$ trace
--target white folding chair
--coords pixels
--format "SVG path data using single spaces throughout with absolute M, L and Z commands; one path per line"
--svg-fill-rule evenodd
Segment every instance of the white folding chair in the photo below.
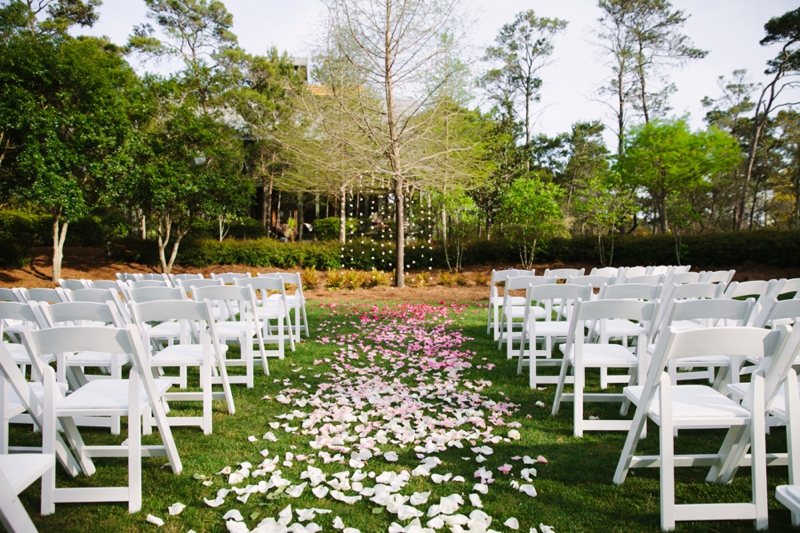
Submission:
M 165 347 L 157 352 L 149 351 L 150 366 L 157 368 L 178 367 L 182 373 L 173 383 L 186 387 L 185 379 L 187 367 L 199 367 L 201 392 L 166 392 L 164 398 L 168 401 L 183 401 L 202 402 L 203 415 L 199 417 L 186 417 L 168 416 L 167 420 L 171 426 L 199 425 L 205 434 L 212 434 L 212 400 L 225 400 L 230 415 L 236 413 L 225 363 L 227 346 L 222 346 L 216 332 L 216 327 L 209 301 L 199 302 L 184 300 L 170 300 L 139 303 L 132 303 L 131 308 L 134 319 L 140 330 L 144 344 L 150 348 L 149 333 L 146 323 L 176 320 L 180 327 L 179 342 Z M 213 392 L 212 386 L 215 382 L 222 385 L 222 392 Z
M 114 290 L 121 294 L 123 284 L 118 280 L 89 280 L 88 282 L 89 288 L 100 289 L 109 289 Z
M 118 280 L 124 283 L 128 281 L 137 281 L 142 279 L 142 275 L 137 273 L 117 273 L 116 276 Z
M 535 270 L 526 271 L 524 270 L 511 269 L 498 271 L 493 269 L 491 279 L 489 304 L 487 318 L 487 334 L 493 331 L 493 340 L 497 341 L 500 337 L 499 329 L 500 319 L 499 313 L 505 297 L 499 295 L 498 284 L 505 283 L 508 278 L 520 276 L 535 276 Z M 523 305 L 524 297 L 515 296 L 510 299 L 513 305 Z
M 792 278 L 785 281 L 780 288 L 778 296 L 781 296 L 785 294 L 794 293 L 793 299 L 800 299 L 800 278 Z
M 573 284 L 590 286 L 593 290 L 591 292 L 591 299 L 595 299 L 604 286 L 614 284 L 616 280 L 613 276 L 603 275 L 583 275 L 585 276 L 571 277 L 566 280 L 566 284 Z
M 266 354 L 283 359 L 285 355 L 284 342 L 288 341 L 293 352 L 295 351 L 295 339 L 290 318 L 290 310 L 286 293 L 284 280 L 276 275 L 271 277 L 243 278 L 235 280 L 235 286 L 249 286 L 256 294 L 256 307 L 254 312 L 262 322 L 262 337 L 264 343 L 277 343 L 277 350 L 265 350 Z M 275 333 L 272 332 L 272 321 L 275 321 Z M 295 333 L 299 336 L 300 332 L 298 328 Z M 276 292 L 270 296 L 270 291 Z
M 592 289 L 590 285 L 548 284 L 537 286 L 529 285 L 526 294 L 526 301 L 519 355 L 517 374 L 521 374 L 523 366 L 529 366 L 529 387 L 534 390 L 541 384 L 558 384 L 558 376 L 540 376 L 537 371 L 539 366 L 561 366 L 562 359 L 552 357 L 553 342 L 557 339 L 567 337 L 570 324 L 560 313 L 556 312 L 556 307 L 571 307 L 576 302 L 590 299 Z M 535 309 L 534 305 L 544 307 L 544 320 L 536 321 L 531 310 Z M 537 343 L 540 338 L 542 347 L 538 348 Z
M 41 380 L 31 382 L 27 381 L 10 354 L 4 347 L 0 345 L 0 409 L 7 414 L 27 413 L 28 419 L 33 426 L 40 431 L 44 430 L 43 407 L 44 389 Z M 77 476 L 82 470 L 84 465 L 91 469 L 90 461 L 80 465 L 74 457 L 60 434 L 56 433 L 53 438 L 55 439 L 55 447 L 54 452 L 62 466 L 72 477 Z M 0 429 L 4 433 L 0 438 L 2 445 L 1 454 L 40 451 L 40 449 L 10 445 L 8 438 L 8 419 L 6 419 Z M 44 371 L 49 368 L 46 364 L 38 367 Z M 63 386 L 62 391 L 67 389 Z
M 669 313 L 662 324 L 661 332 L 670 327 L 678 331 L 683 331 L 713 327 L 744 326 L 755 304 L 754 300 L 750 298 L 745 301 L 718 299 L 672 300 Z M 712 356 L 706 356 L 668 361 L 667 370 L 674 385 L 681 381 L 706 378 L 720 391 L 729 383 L 737 383 L 739 379 L 739 372 L 744 360 L 734 356 L 721 352 Z M 697 367 L 705 367 L 706 371 L 699 373 L 691 371 Z M 679 373 L 679 367 L 685 371 Z M 653 354 L 656 346 L 652 346 Z M 717 374 L 716 369 L 722 369 Z
M 188 300 L 185 290 L 181 287 L 177 288 L 159 286 L 161 287 L 146 287 L 135 289 L 128 288 L 125 294 L 126 300 L 128 304 L 128 309 L 134 303 L 144 303 L 154 301 L 173 301 Z M 162 321 L 149 321 L 146 325 L 149 343 L 152 343 L 155 349 L 161 349 L 163 344 L 170 345 L 181 335 L 180 325 L 173 320 L 166 320 Z M 133 321 L 132 314 L 130 319 Z M 183 383 L 182 387 L 187 386 Z
M 782 279 L 778 280 L 773 279 L 768 281 L 760 280 L 755 280 L 743 282 L 731 282 L 724 291 L 722 297 L 729 299 L 751 297 L 755 297 L 755 305 L 750 316 L 747 320 L 746 325 L 751 325 L 763 306 L 763 302 L 770 298 L 779 296 L 780 287 L 786 282 Z
M 800 299 L 778 300 L 772 298 L 764 302 L 762 309 L 753 322 L 753 327 L 768 327 L 772 328 L 782 324 L 795 325 L 800 319 Z
M 632 276 L 627 276 L 624 280 L 617 283 L 636 284 L 663 285 L 665 279 L 665 275 L 661 274 L 652 274 L 648 275 Z
M 159 281 L 167 283 L 167 285 L 170 285 L 170 279 L 168 275 L 163 273 L 150 273 L 148 274 L 140 274 L 138 279 L 130 281 Z
M 528 286 L 553 285 L 557 282 L 556 277 L 530 276 L 521 276 L 509 277 L 505 282 L 502 310 L 499 329 L 498 350 L 501 350 L 504 342 L 507 346 L 507 358 L 511 359 L 516 352 L 513 346 L 514 342 L 522 340 L 522 321 L 526 311 L 525 304 L 526 300 L 524 296 L 512 296 L 510 291 L 521 290 L 527 290 Z M 533 314 L 534 319 L 543 319 L 545 315 L 544 307 L 535 306 L 527 311 Z
M 21 288 L 18 293 L 21 297 L 21 301 L 26 302 L 33 302 L 56 303 L 69 301 L 65 291 L 61 287 L 53 289 L 47 288 L 33 288 L 29 289 Z
M 558 345 L 564 355 L 560 371 L 558 384 L 552 410 L 553 415 L 557 415 L 562 401 L 573 401 L 574 436 L 582 438 L 584 431 L 622 431 L 630 428 L 630 420 L 605 420 L 593 418 L 584 419 L 584 402 L 622 402 L 620 413 L 624 415 L 627 411 L 628 402 L 621 393 L 584 393 L 586 368 L 596 368 L 600 369 L 619 368 L 629 371 L 628 382 L 631 386 L 636 383 L 639 376 L 643 376 L 647 368 L 647 330 L 644 324 L 651 318 L 647 315 L 652 312 L 652 304 L 631 300 L 596 300 L 594 301 L 580 301 L 575 304 L 565 345 Z M 610 319 L 636 320 L 641 324 L 636 346 L 632 349 L 621 345 L 608 343 L 608 337 L 605 333 L 605 321 Z M 587 343 L 584 333 L 587 329 L 587 323 L 593 322 L 599 324 L 600 334 L 597 339 L 599 343 Z M 568 371 L 571 367 L 574 373 L 572 394 L 564 393 Z
M 245 273 L 237 273 L 231 272 L 216 274 L 212 272 L 211 275 L 211 279 L 216 279 L 221 280 L 225 284 L 234 284 L 236 280 L 240 279 L 249 278 L 252 276 L 249 272 Z
M 793 484 L 791 485 L 781 485 L 776 487 L 776 499 L 790 510 L 792 514 L 792 524 L 795 526 L 800 525 L 800 521 L 798 521 L 796 517 L 800 516 L 800 485 Z
M 214 314 L 217 321 L 217 332 L 221 341 L 227 342 L 232 340 L 239 343 L 241 350 L 241 359 L 226 358 L 226 363 L 229 367 L 234 366 L 244 366 L 246 370 L 246 376 L 229 376 L 230 383 L 245 383 L 249 389 L 254 386 L 253 336 L 255 336 L 259 347 L 264 373 L 269 376 L 269 370 L 259 317 L 253 315 L 256 305 L 254 292 L 249 286 L 217 285 L 212 285 L 203 287 L 191 286 L 192 300 L 201 301 L 207 299 L 219 310 Z M 285 348 L 281 341 L 278 348 L 279 352 Z
M 570 268 L 562 268 L 558 269 L 545 269 L 543 276 L 546 277 L 552 277 L 558 280 L 566 280 L 569 278 L 579 277 L 584 275 L 585 271 L 585 268 L 578 269 Z
M 84 289 L 89 287 L 87 280 L 79 279 L 65 279 L 59 278 L 58 282 L 60 287 L 66 290 L 77 290 Z
M 699 282 L 720 283 L 723 287 L 727 287 L 730 283 L 732 279 L 735 274 L 735 270 L 730 270 L 726 271 L 704 271 L 699 274 L 701 274 Z
M 17 496 L 36 480 L 42 477 L 42 508 L 48 506 L 48 500 L 52 498 L 51 484 L 48 479 L 55 477 L 55 462 L 53 453 L 0 455 L 0 494 L 4 497 L 0 498 L 0 521 L 7 531 L 18 533 L 34 533 L 38 531 Z M 41 514 L 50 514 L 43 511 Z
M 595 267 L 590 271 L 590 275 L 595 276 L 593 275 L 607 276 L 616 279 L 619 275 L 621 269 L 614 267 L 605 267 L 599 268 Z
M 635 277 L 639 276 L 646 275 L 647 271 L 646 267 L 640 266 L 635 266 L 633 267 L 624 267 L 620 268 L 617 278 L 617 283 L 624 283 L 628 277 Z
M 651 467 L 660 468 L 661 529 L 674 530 L 676 521 L 715 520 L 754 520 L 757 529 L 765 529 L 767 525 L 767 499 L 764 389 L 766 376 L 763 371 L 755 373 L 746 404 L 742 406 L 708 385 L 673 385 L 665 370 L 669 361 L 725 353 L 742 357 L 763 357 L 787 343 L 788 329 L 782 325 L 780 330 L 773 332 L 758 328 L 744 327 L 726 327 L 679 331 L 671 327 L 661 334 L 644 385 L 624 388 L 625 396 L 636 405 L 636 411 L 614 477 L 615 485 L 623 483 L 630 468 Z M 710 466 L 709 478 L 716 479 L 716 473 L 732 458 L 732 452 L 745 433 L 749 435 L 752 452 L 751 474 L 752 478 L 751 501 L 745 503 L 675 504 L 675 467 Z M 718 453 L 675 455 L 674 450 L 675 430 L 729 428 Z M 638 443 L 648 418 L 659 427 L 660 454 L 655 456 L 635 456 Z
M 130 289 L 135 289 L 151 287 L 171 287 L 170 281 L 166 280 L 162 280 L 153 279 L 149 280 L 127 281 L 126 283 Z
M 30 327 L 37 328 L 39 325 L 38 317 L 29 304 L 25 303 L 11 302 L 0 302 L 0 339 L 2 339 L 4 332 L 12 340 L 19 341 L 19 335 L 22 329 L 26 325 Z M 10 342 L 2 340 L 1 342 L 11 354 L 14 359 L 15 363 L 21 367 L 23 374 L 27 374 L 27 368 L 30 364 L 29 356 L 23 345 L 18 342 Z M 32 371 L 32 379 L 42 379 L 36 373 L 36 367 Z M 46 364 L 51 362 L 55 359 L 54 357 L 45 361 Z
M 294 320 L 293 324 L 295 329 L 294 338 L 295 342 L 301 342 L 301 331 L 305 331 L 306 339 L 310 334 L 304 296 L 302 286 L 302 278 L 300 273 L 292 273 L 278 272 L 280 273 L 258 274 L 258 277 L 279 277 L 283 280 L 285 289 L 290 285 L 296 286 L 293 294 L 286 293 L 286 300 L 288 308 L 294 310 Z M 276 299 L 281 296 L 278 294 L 273 294 L 271 298 Z M 289 321 L 291 326 L 291 318 Z
M 607 285 L 601 288 L 597 300 L 616 299 L 636 300 L 655 303 L 652 309 L 653 317 L 657 317 L 659 309 L 658 300 L 664 289 L 662 285 L 654 285 L 646 283 L 640 283 L 626 282 L 622 283 L 618 281 L 613 285 Z M 638 322 L 622 319 L 610 319 L 604 321 L 605 333 L 609 339 L 621 339 L 623 345 L 628 347 L 630 338 L 638 338 L 641 326 Z M 609 384 L 617 384 L 628 383 L 629 377 L 625 375 L 608 374 L 607 368 L 600 368 L 600 385 L 601 389 L 607 388 Z M 594 341 L 596 337 L 600 335 L 600 324 L 590 324 L 591 329 L 590 340 Z
M 166 456 L 175 474 L 181 473 L 182 465 L 166 418 L 164 394 L 171 385 L 170 380 L 154 379 L 136 327 L 128 324 L 125 329 L 87 326 L 66 327 L 35 331 L 23 329 L 23 340 L 32 355 L 51 353 L 93 351 L 127 354 L 134 362 L 128 379 L 121 380 L 111 379 L 91 381 L 68 396 L 63 396 L 52 373 L 44 369 L 44 416 L 54 426 L 57 418 L 87 475 L 95 473 L 91 457 L 126 457 L 128 461 L 128 484 L 123 487 L 53 488 L 53 504 L 72 502 L 128 502 L 129 513 L 137 512 L 142 507 L 142 457 Z M 128 421 L 127 438 L 120 446 L 109 445 L 91 446 L 84 444 L 73 418 L 85 416 L 126 416 Z M 162 444 L 142 446 L 141 433 L 149 433 L 150 413 L 154 415 Z
M 179 281 L 193 280 L 204 279 L 203 273 L 186 273 L 184 274 L 168 274 L 174 288 L 179 286 Z

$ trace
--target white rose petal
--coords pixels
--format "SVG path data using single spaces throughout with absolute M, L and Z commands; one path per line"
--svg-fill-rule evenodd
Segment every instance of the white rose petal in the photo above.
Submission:
M 180 514 L 184 509 L 186 506 L 179 502 L 172 505 L 168 508 L 168 511 L 171 516 L 175 516 Z
M 511 518 L 510 518 L 504 522 L 504 525 L 509 528 L 515 530 L 519 529 L 519 523 L 517 519 L 513 517 Z
M 161 519 L 157 517 L 150 514 L 148 514 L 146 518 L 146 521 L 159 527 L 163 526 L 165 522 Z

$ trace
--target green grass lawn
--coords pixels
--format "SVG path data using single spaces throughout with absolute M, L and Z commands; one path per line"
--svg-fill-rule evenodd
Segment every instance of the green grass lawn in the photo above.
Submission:
M 281 456 L 277 469 L 294 484 L 301 483 L 300 474 L 310 465 L 295 458 L 290 466 L 281 466 L 287 452 L 311 457 L 320 451 L 308 446 L 313 436 L 270 428 L 270 422 L 286 422 L 275 417 L 299 408 L 274 401 L 277 394 L 291 388 L 296 398 L 316 391 L 319 385 L 342 379 L 345 372 L 322 359 L 336 360 L 334 352 L 356 341 L 357 316 L 347 310 L 364 308 L 364 304 L 340 305 L 336 316 L 330 317 L 330 309 L 310 303 L 308 309 L 314 338 L 350 335 L 344 346 L 305 341 L 284 360 L 270 359 L 271 376 L 265 376 L 257 366 L 255 389 L 233 386 L 237 414 L 228 416 L 222 403 L 215 405 L 213 434 L 205 437 L 199 428 L 172 429 L 184 467 L 183 474 L 174 476 L 162 457 L 143 460 L 143 511 L 128 515 L 126 504 L 59 504 L 54 515 L 39 517 L 39 487 L 36 483 L 21 496 L 39 531 L 79 532 L 166 531 L 228 531 L 222 515 L 233 508 L 240 511 L 250 529 L 291 504 L 293 509 L 332 509 L 312 520 L 330 532 L 334 518 L 340 516 L 346 527 L 358 528 L 362 533 L 386 531 L 392 522 L 408 524 L 367 498 L 350 505 L 326 497 L 318 500 L 308 486 L 298 499 L 276 490 L 254 494 L 243 504 L 231 492 L 220 507 L 208 507 L 203 498 L 214 499 L 217 489 L 230 487 L 227 477 L 214 473 L 246 461 L 256 466 L 263 461 L 261 450 L 269 449 L 269 457 Z M 462 449 L 453 446 L 435 455 L 443 462 L 431 472 L 465 477 L 466 482 L 433 483 L 430 477 L 412 477 L 400 494 L 432 491 L 427 504 L 416 506 L 424 512 L 441 497 L 458 492 L 465 500 L 458 512 L 468 514 L 473 510 L 468 497 L 475 482 L 474 472 L 480 466 L 492 471 L 495 479 L 482 499 L 484 512 L 493 517 L 492 530 L 512 531 L 503 525 L 508 518 L 517 517 L 522 532 L 545 523 L 558 532 L 650 532 L 659 531 L 659 486 L 657 469 L 634 470 L 620 488 L 611 481 L 625 437 L 625 433 L 588 433 L 582 440 L 572 437 L 572 405 L 564 404 L 558 417 L 550 415 L 555 386 L 543 391 L 530 391 L 526 374 L 516 375 L 516 361 L 508 361 L 486 334 L 486 307 L 471 305 L 452 317 L 448 330 L 472 337 L 458 349 L 472 351 L 472 367 L 457 376 L 461 383 L 489 380 L 493 383 L 480 392 L 485 401 L 513 402 L 518 409 L 503 422 L 519 422 L 521 439 L 490 444 L 494 452 L 479 466 L 467 441 Z M 705 484 L 705 469 L 696 468 L 677 470 L 678 503 L 744 501 L 750 498 L 749 469 L 743 468 L 729 487 Z M 127 472 L 125 459 L 96 459 L 97 474 L 72 479 L 59 469 L 58 486 L 101 486 L 124 483 Z M 404 447 L 388 444 L 380 450 L 398 452 L 399 461 L 390 463 L 380 456 L 368 460 L 363 472 L 412 471 L 421 463 L 411 443 Z M 789 513 L 774 498 L 774 486 L 787 483 L 786 467 L 769 467 L 770 531 L 792 531 Z M 722 440 L 722 431 L 682 432 L 676 441 L 676 452 L 715 452 Z M 539 474 L 532 480 L 538 494 L 534 499 L 513 488 L 510 481 L 518 481 L 523 464 L 512 456 L 546 457 L 547 463 L 535 464 Z M 751 521 L 678 523 L 677 531 L 729 532 L 753 530 Z M 439 379 L 435 373 L 410 367 L 395 371 L 394 379 L 413 384 L 418 379 Z M 22 426 L 13 427 L 11 445 L 37 445 L 39 437 Z M 618 417 L 618 404 L 587 404 L 587 416 Z M 99 429 L 81 429 L 87 443 L 110 443 L 122 440 Z M 657 427 L 651 425 L 638 452 L 658 453 Z M 778 428 L 768 438 L 768 451 L 785 451 L 785 431 Z M 348 465 L 349 451 L 343 464 L 315 462 L 326 474 L 356 470 Z M 426 401 L 438 404 L 430 413 L 446 413 L 449 392 Z M 371 378 L 370 365 L 355 359 L 353 373 L 363 371 L 362 381 Z M 179 516 L 170 516 L 166 508 L 179 501 L 187 506 Z M 161 529 L 146 522 L 149 513 L 165 520 Z M 377 360 L 375 364 L 388 369 L 402 358 L 402 352 L 394 362 Z M 260 437 L 271 430 L 279 439 L 270 443 Z M 508 476 L 497 470 L 503 463 L 514 466 Z M 494 435 L 507 436 L 509 427 L 494 427 Z M 175 405 L 174 411 L 200 412 L 196 409 Z M 348 426 L 351 434 L 357 434 L 358 420 Z M 157 432 L 144 443 L 159 443 Z M 309 404 L 301 410 L 310 414 L 314 408 Z M 590 377 L 590 386 L 597 386 L 596 376 Z M 268 474 L 248 482 L 270 479 Z M 295 419 L 290 425 L 299 427 L 302 421 Z M 366 477 L 364 487 L 375 483 Z

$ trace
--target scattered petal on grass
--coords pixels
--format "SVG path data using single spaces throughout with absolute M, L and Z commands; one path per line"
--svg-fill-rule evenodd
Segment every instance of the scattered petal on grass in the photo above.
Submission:
M 252 436 L 248 436 L 247 440 L 250 442 L 257 442 L 258 440 L 255 436 L 251 435 Z
M 150 514 L 148 514 L 146 518 L 147 522 L 157 526 L 160 527 L 164 525 L 164 521 L 162 519 Z
M 536 460 L 536 461 L 540 463 L 545 463 L 545 465 L 548 461 L 541 455 L 539 455 Z
M 513 429 L 508 432 L 508 437 L 512 439 L 513 440 L 519 440 L 521 439 L 521 435 L 519 431 L 515 429 Z
M 178 515 L 184 510 L 186 506 L 182 503 L 179 502 L 172 505 L 168 508 L 168 511 L 171 516 L 174 516 Z
M 531 484 L 524 484 L 519 487 L 519 491 L 524 493 L 531 497 L 536 497 L 537 493 L 533 485 Z
M 396 462 L 398 459 L 398 455 L 395 451 L 391 451 L 384 454 L 383 455 L 384 459 L 389 462 Z
M 505 464 L 497 468 L 504 474 L 509 474 L 509 473 L 513 467 L 509 464 Z
M 519 528 L 519 523 L 517 519 L 518 518 L 512 517 L 505 521 L 503 525 L 513 530 L 518 530 Z
M 342 520 L 339 516 L 336 516 L 333 520 L 332 526 L 336 529 L 342 529 L 344 528 L 344 524 Z
M 232 520 L 238 522 L 242 522 L 244 519 L 239 510 L 233 509 L 225 513 L 223 517 L 224 520 Z
M 535 402 L 535 406 L 537 407 L 544 408 L 545 406 L 544 402 L 540 400 L 538 400 Z
M 469 496 L 470 502 L 474 507 L 481 508 L 483 507 L 482 501 L 479 495 L 472 492 Z

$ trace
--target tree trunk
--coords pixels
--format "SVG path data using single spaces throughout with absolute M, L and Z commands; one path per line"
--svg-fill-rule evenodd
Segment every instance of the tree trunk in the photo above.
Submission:
M 346 184 L 341 186 L 340 193 L 340 210 L 339 214 L 340 218 L 339 239 L 341 244 L 346 244 Z
M 270 232 L 272 224 L 272 212 L 271 208 L 274 183 L 274 176 L 270 175 L 268 191 L 266 195 L 266 212 L 267 222 L 265 226 L 268 236 Z
M 261 224 L 263 228 L 267 229 L 268 213 L 268 192 L 267 194 L 268 186 L 266 176 L 262 176 L 261 182 L 262 186 L 262 195 Z
M 168 264 L 165 251 L 171 235 L 171 218 L 169 213 L 159 217 L 159 221 L 157 233 L 157 240 L 159 251 L 159 257 L 162 273 L 170 274 L 171 264 Z
M 737 211 L 738 215 L 734 230 L 738 231 L 742 229 L 746 211 L 746 204 L 748 200 L 749 192 L 749 184 L 751 180 L 754 167 L 756 153 L 761 134 L 766 123 L 766 119 L 767 115 L 765 113 L 764 120 L 756 120 L 756 125 L 752 141 L 749 148 L 742 194 L 739 206 Z
M 297 220 L 296 218 L 297 225 L 297 229 L 298 241 L 302 242 L 303 238 L 304 226 L 303 228 L 304 220 L 303 192 L 298 193 L 297 204 Z
M 146 215 L 142 212 L 140 210 L 141 222 L 141 239 L 144 240 L 146 239 Z
M 56 284 L 61 277 L 61 272 L 63 257 L 63 249 L 68 227 L 68 220 L 62 223 L 60 222 L 61 214 L 59 209 L 59 213 L 55 215 L 53 226 L 53 257 L 52 261 L 53 265 L 52 272 L 52 281 Z
M 446 210 L 443 206 L 441 214 L 442 216 L 442 227 L 441 225 L 442 239 L 443 247 L 445 255 L 446 263 L 449 271 L 452 271 L 452 269 L 449 258 L 447 243 L 447 215 Z

